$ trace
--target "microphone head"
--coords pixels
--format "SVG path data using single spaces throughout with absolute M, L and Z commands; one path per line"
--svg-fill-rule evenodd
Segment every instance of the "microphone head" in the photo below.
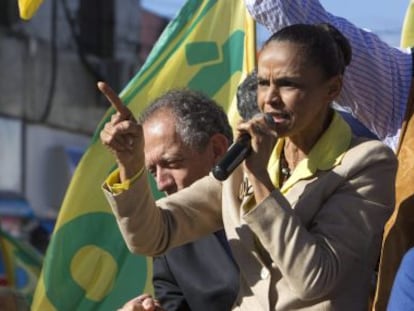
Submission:
M 230 172 L 219 165 L 215 165 L 211 171 L 213 175 L 217 180 L 222 181 L 226 180 L 230 174 L 232 172 Z
M 264 118 L 268 126 L 273 127 L 276 125 L 276 124 L 273 119 L 272 115 L 268 113 L 264 113 Z
M 248 156 L 251 151 L 251 147 L 250 143 L 251 139 L 250 134 L 244 133 L 230 146 L 226 153 L 220 161 L 213 167 L 211 171 L 214 177 L 218 180 L 222 181 L 226 180 L 229 176 L 240 163 Z M 270 127 L 275 126 L 275 123 L 271 114 L 263 114 L 266 122 Z
M 212 171 L 213 176 L 218 180 L 223 181 L 229 177 L 229 176 L 234 170 L 248 155 L 251 151 L 251 147 L 250 142 L 251 138 L 249 134 L 245 133 L 240 136 L 238 140 L 231 145 L 224 156 L 220 160 L 213 168 Z

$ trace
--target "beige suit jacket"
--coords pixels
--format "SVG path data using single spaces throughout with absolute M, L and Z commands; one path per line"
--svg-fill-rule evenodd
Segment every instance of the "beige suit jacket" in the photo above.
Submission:
M 235 258 L 240 268 L 240 291 L 233 310 L 366 310 L 373 271 L 378 259 L 383 228 L 394 204 L 394 184 L 397 163 L 392 151 L 377 141 L 361 141 L 353 139 L 351 146 L 339 165 L 328 171 L 319 171 L 311 178 L 297 181 L 284 197 L 277 188 L 262 202 L 246 213 L 244 209 L 248 200 L 254 199 L 249 192 L 241 170 L 235 171 L 231 177 L 222 184 L 209 175 L 178 193 L 154 202 L 145 174 L 126 191 L 117 195 L 104 190 L 116 217 L 125 240 L 132 252 L 153 256 L 161 254 L 172 247 L 183 244 L 224 227 Z

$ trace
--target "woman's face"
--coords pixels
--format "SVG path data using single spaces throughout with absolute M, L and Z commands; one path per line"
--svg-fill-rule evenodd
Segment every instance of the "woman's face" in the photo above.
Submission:
M 312 133 L 317 133 L 323 129 L 328 112 L 330 102 L 339 94 L 341 83 L 338 77 L 329 79 L 325 79 L 322 71 L 319 67 L 307 64 L 300 45 L 288 42 L 277 42 L 276 41 L 268 44 L 261 52 L 258 61 L 258 104 L 261 111 L 272 115 L 276 125 L 276 130 L 279 136 L 283 137 L 287 136 L 292 137 L 294 136 L 305 137 Z M 339 84 L 335 82 L 339 80 Z

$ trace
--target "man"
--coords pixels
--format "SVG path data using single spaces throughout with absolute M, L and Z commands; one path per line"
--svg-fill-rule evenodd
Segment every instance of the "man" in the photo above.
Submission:
M 212 167 L 226 151 L 232 139 L 232 133 L 226 115 L 222 109 L 211 100 L 199 93 L 188 90 L 174 90 L 168 92 L 152 103 L 143 113 L 139 121 L 143 126 L 143 130 L 145 142 L 145 166 L 155 179 L 158 190 L 164 192 L 168 195 L 181 190 L 209 173 Z M 232 258 L 223 229 L 212 235 L 208 235 L 194 242 L 176 248 L 159 257 L 155 257 L 153 266 L 154 270 L 153 282 L 155 291 L 155 296 L 164 310 L 221 310 L 226 311 L 230 309 L 236 297 L 238 290 L 238 270 Z M 142 309 L 136 310 L 152 310 L 143 308 L 148 304 L 152 305 L 147 295 L 143 295 L 132 300 L 125 305 L 125 311 L 132 305 L 142 305 Z
M 352 111 L 352 115 L 360 121 L 381 140 L 396 151 L 399 162 L 396 185 L 396 203 L 394 212 L 385 227 L 384 238 L 382 250 L 374 309 L 378 311 L 385 310 L 394 279 L 402 258 L 409 248 L 414 247 L 414 236 L 413 232 L 414 222 L 414 164 L 413 160 L 414 146 L 414 94 L 412 54 L 410 50 L 403 51 L 389 46 L 373 33 L 357 27 L 345 19 L 331 14 L 324 9 L 318 0 L 245 0 L 246 5 L 253 17 L 260 23 L 264 24 L 268 29 L 272 33 L 290 24 L 328 22 L 340 30 L 351 42 L 353 52 L 352 61 L 344 77 L 344 86 L 341 94 L 337 101 L 338 104 Z

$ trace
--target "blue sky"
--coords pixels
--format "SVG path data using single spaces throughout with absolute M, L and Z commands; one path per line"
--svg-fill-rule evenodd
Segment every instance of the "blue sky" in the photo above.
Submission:
M 320 0 L 324 7 L 333 14 L 343 16 L 355 24 L 361 27 L 367 28 L 376 33 L 388 43 L 394 46 L 399 46 L 401 29 L 406 10 L 410 0 L 324 0 Z

